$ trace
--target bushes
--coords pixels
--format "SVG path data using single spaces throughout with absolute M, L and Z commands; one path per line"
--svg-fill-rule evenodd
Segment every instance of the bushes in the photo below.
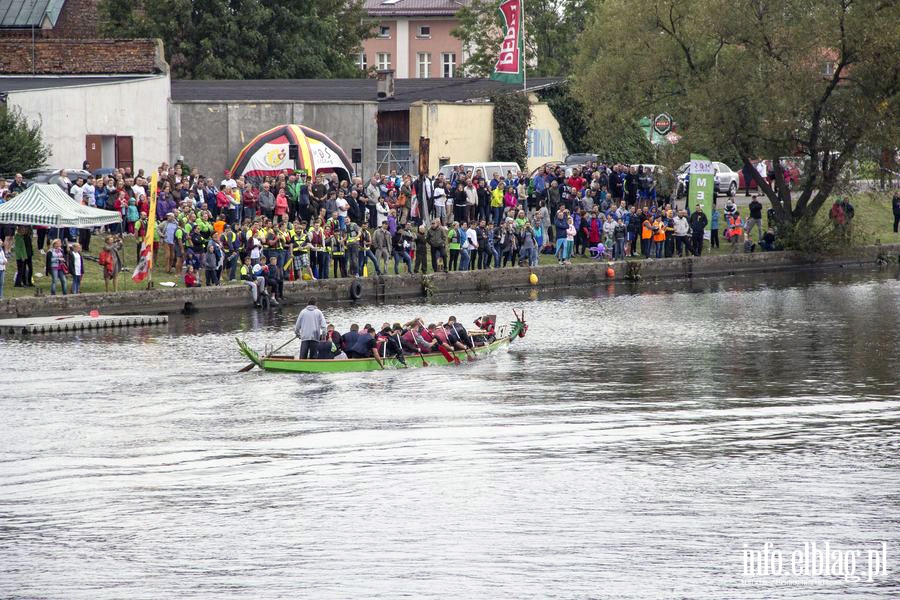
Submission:
M 494 105 L 493 122 L 493 145 L 492 152 L 494 160 L 514 162 L 524 168 L 527 164 L 527 155 L 526 140 L 527 130 L 532 118 L 530 103 L 526 94 L 520 93 L 508 93 L 494 96 L 491 99 Z
M 50 153 L 49 149 L 43 142 L 39 123 L 30 124 L 18 108 L 0 106 L 0 165 L 0 174 L 10 175 L 45 165 Z

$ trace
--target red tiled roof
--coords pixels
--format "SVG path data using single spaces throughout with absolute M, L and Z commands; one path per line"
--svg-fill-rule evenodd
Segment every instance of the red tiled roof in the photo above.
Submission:
M 472 0 L 366 0 L 364 7 L 369 16 L 386 17 L 425 16 L 453 16 L 463 7 L 469 5 Z

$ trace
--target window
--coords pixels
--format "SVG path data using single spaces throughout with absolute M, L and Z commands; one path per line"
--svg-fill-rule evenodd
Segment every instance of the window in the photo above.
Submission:
M 418 36 L 416 37 L 423 38 L 430 38 L 431 36 L 430 26 L 419 26 L 418 31 Z
M 360 52 L 356 58 L 356 64 L 359 69 L 363 71 L 367 70 L 367 57 L 365 52 Z
M 426 78 L 430 77 L 431 54 L 426 52 L 419 52 L 417 55 L 417 74 L 418 78 Z
M 390 26 L 384 25 L 379 26 L 379 31 L 377 37 L 380 38 L 390 38 Z
M 823 75 L 826 77 L 833 77 L 835 68 L 834 62 L 826 62 L 823 67 Z
M 451 78 L 455 76 L 456 57 L 455 53 L 446 52 L 442 54 L 442 77 L 447 78 Z
M 377 53 L 377 70 L 387 70 L 391 68 L 391 57 L 390 53 Z

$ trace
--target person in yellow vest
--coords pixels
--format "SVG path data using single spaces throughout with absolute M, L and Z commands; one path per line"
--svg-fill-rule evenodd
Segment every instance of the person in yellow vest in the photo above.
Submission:
M 278 265 L 283 271 L 291 256 L 291 247 L 292 241 L 290 233 L 288 230 L 288 225 L 286 221 L 279 222 L 277 235 L 279 240 L 280 250 Z
M 743 244 L 744 238 L 743 222 L 738 211 L 734 211 L 731 216 L 728 217 L 728 228 L 726 232 L 727 237 L 731 244 L 731 253 L 733 254 L 738 252 L 739 247 Z
M 331 251 L 333 266 L 333 273 L 334 279 L 338 277 L 340 271 L 340 277 L 347 277 L 347 263 L 346 259 L 347 235 L 343 230 L 338 229 L 334 231 L 331 240 Z
M 650 255 L 650 248 L 652 243 L 653 229 L 653 224 L 651 215 L 649 213 L 643 216 L 641 235 L 641 254 L 644 258 L 648 258 Z
M 346 248 L 346 261 L 348 265 L 348 269 L 350 276 L 355 277 L 360 275 L 359 270 L 357 265 L 360 246 L 360 234 L 359 227 L 355 222 L 350 222 L 347 229 Z

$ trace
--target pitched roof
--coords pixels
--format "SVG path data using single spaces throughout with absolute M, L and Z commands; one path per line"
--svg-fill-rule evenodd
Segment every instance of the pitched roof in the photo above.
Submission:
M 470 4 L 472 0 L 365 0 L 364 9 L 369 16 L 385 17 L 400 16 L 451 16 L 456 14 L 461 8 Z
M 345 101 L 360 102 L 377 100 L 377 82 L 372 79 L 296 79 L 292 80 L 172 80 L 171 85 L 171 98 L 173 102 L 205 101 L 211 102 L 320 101 Z M 436 101 L 459 102 L 485 98 L 498 91 L 515 91 L 518 87 L 483 78 L 431 78 L 427 79 L 395 79 L 395 98 L 378 102 L 380 111 L 403 110 L 415 101 Z M 528 90 L 535 90 L 557 84 L 563 79 L 555 77 L 528 78 Z
M 111 84 L 142 80 L 149 76 L 136 76 L 114 76 L 106 77 L 74 76 L 64 76 L 60 77 L 52 76 L 0 76 L 0 92 L 11 92 L 81 86 Z
M 65 0 L 0 0 L 0 28 L 29 28 L 33 26 L 38 28 L 42 26 L 45 15 L 49 18 L 50 26 L 55 26 Z

